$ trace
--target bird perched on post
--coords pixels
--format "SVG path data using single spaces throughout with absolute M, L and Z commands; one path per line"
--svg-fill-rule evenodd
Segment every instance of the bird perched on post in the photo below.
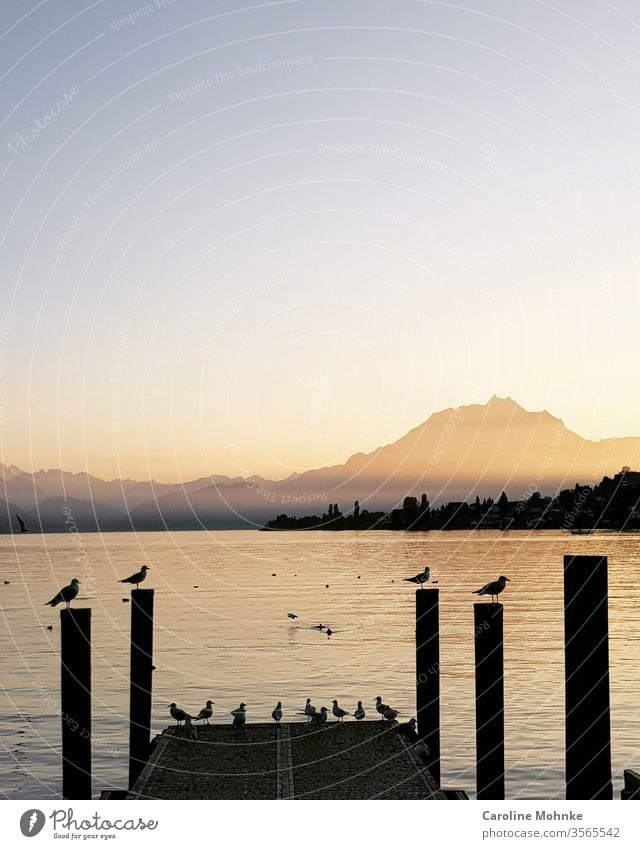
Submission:
M 328 714 L 328 710 L 325 706 L 321 707 L 319 714 L 318 711 L 311 715 L 311 719 L 312 723 L 321 724 L 326 723 Z
M 339 706 L 338 700 L 333 700 L 332 705 L 333 705 L 332 710 L 333 715 L 339 720 L 337 721 L 343 721 L 345 715 L 351 715 Z
M 60 602 L 66 602 L 66 609 L 70 608 L 71 601 L 75 599 L 78 594 L 80 582 L 75 578 L 73 578 L 70 584 L 64 587 L 49 601 L 44 604 L 49 605 L 53 607 L 57 606 Z
M 505 589 L 506 583 L 511 580 L 504 576 L 500 576 L 497 581 L 493 581 L 486 584 L 478 590 L 472 592 L 472 594 L 485 595 L 491 595 L 492 603 L 494 602 L 494 596 L 497 602 L 498 595 Z
M 395 710 L 389 706 L 387 706 L 383 714 L 383 719 L 388 720 L 386 721 L 394 722 L 399 712 Z
M 377 695 L 376 700 L 376 708 L 377 712 L 381 715 L 381 719 L 384 719 L 384 714 L 388 707 L 387 705 L 383 703 L 381 697 Z
M 419 574 L 412 577 L 403 579 L 404 581 L 411 582 L 418 585 L 422 588 L 424 584 L 428 582 L 430 578 L 430 567 L 425 567 L 422 573 Z
M 200 710 L 199 714 L 195 717 L 194 721 L 203 720 L 208 724 L 210 719 L 213 715 L 213 704 L 216 704 L 211 700 L 207 700 L 205 707 Z
M 123 583 L 135 584 L 137 589 L 139 584 L 143 582 L 146 579 L 149 568 L 147 565 L 143 565 L 140 571 L 118 582 Z
M 230 713 L 234 716 L 233 725 L 233 729 L 242 729 L 246 722 L 246 703 L 241 703 L 238 708 Z
M 356 710 L 354 712 L 354 716 L 356 720 L 361 721 L 365 719 L 366 713 L 362 705 L 362 701 L 358 701 Z
M 170 713 L 171 717 L 176 720 L 177 725 L 179 725 L 188 718 L 191 720 L 192 718 L 187 712 L 178 707 L 177 707 L 176 703 L 172 703 L 169 705 Z
M 283 714 L 281 701 L 278 701 L 276 706 L 272 712 L 272 717 L 276 723 L 280 723 L 282 719 Z

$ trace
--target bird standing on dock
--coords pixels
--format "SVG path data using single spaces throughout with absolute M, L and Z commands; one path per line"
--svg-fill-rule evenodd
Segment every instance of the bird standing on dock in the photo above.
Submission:
M 423 572 L 416 575 L 412 577 L 403 579 L 405 581 L 414 583 L 418 585 L 422 588 L 424 584 L 428 582 L 430 578 L 430 569 L 428 566 L 424 568 Z
M 304 713 L 307 717 L 307 721 L 310 721 L 311 717 L 317 714 L 316 708 L 311 704 L 311 699 L 307 698 L 304 710 Z
M 272 718 L 276 723 L 280 723 L 282 719 L 283 714 L 281 701 L 278 701 L 276 706 L 272 712 Z
M 135 584 L 137 589 L 139 584 L 143 582 L 146 579 L 149 568 L 147 565 L 143 565 L 140 571 L 118 582 L 123 583 Z
M 241 703 L 238 708 L 230 713 L 234 716 L 233 725 L 233 729 L 242 729 L 246 723 L 246 703 Z
M 386 721 L 394 722 L 399 712 L 395 710 L 389 706 L 386 706 L 383 715 L 383 719 L 388 720 Z
M 501 592 L 505 589 L 506 583 L 511 580 L 504 576 L 500 576 L 497 581 L 489 582 L 478 590 L 472 592 L 472 594 L 485 595 L 491 595 L 492 603 L 494 603 L 494 596 L 497 603 L 497 598 Z
M 362 701 L 358 701 L 356 710 L 354 712 L 354 716 L 356 720 L 361 721 L 365 719 L 366 713 L 362 705 Z
M 176 720 L 177 725 L 179 725 L 188 718 L 191 720 L 191 716 L 185 711 L 178 707 L 177 707 L 176 703 L 172 703 L 169 705 L 170 713 L 171 717 Z
M 408 722 L 401 723 L 394 725 L 392 731 L 402 736 L 409 738 L 416 734 L 416 727 L 417 723 L 415 718 L 411 718 Z
M 324 706 L 320 708 L 320 713 L 316 712 L 311 716 L 312 723 L 321 724 L 326 723 L 328 715 L 328 709 Z
M 203 720 L 208 724 L 210 719 L 213 715 L 213 704 L 216 704 L 211 700 L 207 700 L 205 707 L 200 710 L 199 714 L 195 717 L 194 721 Z
M 57 606 L 60 602 L 66 602 L 66 609 L 70 608 L 71 601 L 75 599 L 78 594 L 80 582 L 75 578 L 73 578 L 70 584 L 64 587 L 49 601 L 45 605 L 49 605 L 53 607 Z
M 376 708 L 377 712 L 381 715 L 381 719 L 384 719 L 384 714 L 388 707 L 387 705 L 383 703 L 381 697 L 377 695 L 376 700 Z
M 29 533 L 29 529 L 19 515 L 16 514 L 16 518 L 18 521 L 20 528 L 20 534 Z
M 337 721 L 343 721 L 345 715 L 351 715 L 339 706 L 338 700 L 333 700 L 332 705 L 333 705 L 332 710 L 333 715 L 339 720 Z

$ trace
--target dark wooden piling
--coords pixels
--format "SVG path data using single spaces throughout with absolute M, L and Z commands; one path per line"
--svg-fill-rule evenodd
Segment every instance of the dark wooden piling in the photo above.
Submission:
M 419 737 L 425 742 L 429 750 L 429 759 L 427 767 L 439 787 L 441 782 L 440 751 L 440 682 L 439 637 L 439 589 L 417 589 L 416 594 L 416 706 Z
M 476 723 L 477 799 L 500 800 L 505 799 L 504 709 L 503 605 L 498 603 L 476 603 L 474 607 Z
M 61 636 L 61 711 L 62 733 L 62 797 L 69 800 L 84 800 L 92 798 L 91 723 L 91 609 L 69 609 L 60 610 Z
M 141 772 L 149 756 L 151 723 L 152 699 L 153 628 L 154 589 L 134 589 L 131 594 L 131 644 L 130 667 L 130 710 L 129 743 L 129 789 L 133 786 Z
M 566 795 L 567 800 L 613 799 L 611 756 L 608 629 L 608 562 L 605 556 L 582 556 L 565 555 L 564 560 L 565 657 Z
M 624 771 L 624 787 L 621 792 L 621 800 L 640 800 L 640 773 L 630 769 Z

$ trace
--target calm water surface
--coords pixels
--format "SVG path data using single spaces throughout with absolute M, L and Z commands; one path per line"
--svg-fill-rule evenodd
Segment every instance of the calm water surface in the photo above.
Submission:
M 215 699 L 218 721 L 229 721 L 228 711 L 246 701 L 249 721 L 267 721 L 277 698 L 291 717 L 309 695 L 317 707 L 336 698 L 351 711 L 359 698 L 374 718 L 373 702 L 378 693 L 407 718 L 414 714 L 414 591 L 399 579 L 430 564 L 441 591 L 442 726 L 443 784 L 474 791 L 473 589 L 503 573 L 513 581 L 504 593 L 507 789 L 508 798 L 564 798 L 562 556 L 566 553 L 607 554 L 609 559 L 612 713 L 614 775 L 618 792 L 624 767 L 640 768 L 640 536 L 604 534 L 579 538 L 558 532 L 326 533 L 193 532 L 169 533 L 0 537 L 0 637 L 2 641 L 0 704 L 0 795 L 4 798 L 56 798 L 60 795 L 59 612 L 42 604 L 74 576 L 84 582 L 78 605 L 93 607 L 94 707 L 94 791 L 125 786 L 127 773 L 128 641 L 130 606 L 121 601 L 130 593 L 116 582 L 146 562 L 153 568 L 145 586 L 156 589 L 154 731 L 159 733 L 168 723 L 166 705 L 173 700 L 187 709 L 198 710 L 209 697 Z M 321 621 L 336 632 L 330 640 L 308 627 Z M 301 618 L 293 622 L 285 616 L 290 610 Z

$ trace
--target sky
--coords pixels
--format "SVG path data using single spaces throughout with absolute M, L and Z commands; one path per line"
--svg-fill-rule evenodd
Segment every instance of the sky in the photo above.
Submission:
M 268 3 L 155 1 L 41 2 L 5 1 L 0 17 L 0 460 L 29 470 L 54 467 L 112 477 L 178 481 L 211 474 L 285 476 L 391 443 L 436 411 L 508 395 L 530 410 L 546 409 L 588 439 L 640 434 L 638 227 L 640 158 L 639 9 L 632 1 L 478 2 L 284 0 Z

